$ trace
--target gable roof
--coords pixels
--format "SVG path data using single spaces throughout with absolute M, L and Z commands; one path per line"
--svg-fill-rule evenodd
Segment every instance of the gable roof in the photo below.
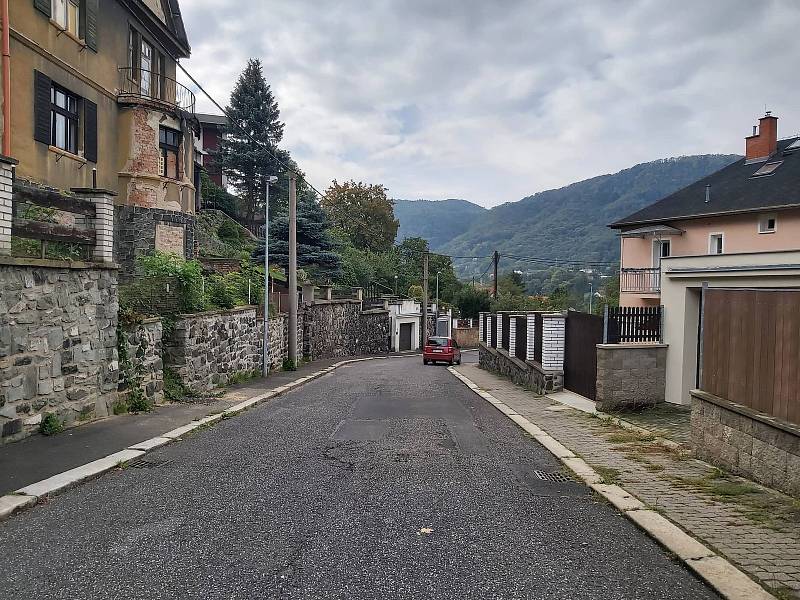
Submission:
M 119 2 L 129 10 L 140 24 L 146 28 L 149 33 L 163 43 L 168 53 L 177 59 L 189 57 L 191 52 L 182 18 L 178 0 L 154 0 L 162 7 L 163 17 L 155 12 L 148 3 L 143 0 L 119 0 Z
M 609 225 L 609 227 L 618 229 L 635 225 L 726 214 L 759 211 L 800 206 L 800 145 L 795 149 L 787 149 L 800 139 L 796 137 L 779 141 L 777 151 L 765 161 L 747 163 L 745 157 L 640 210 Z M 767 163 L 783 162 L 769 175 L 754 177 L 752 176 Z M 709 184 L 709 201 L 706 203 L 706 188 Z

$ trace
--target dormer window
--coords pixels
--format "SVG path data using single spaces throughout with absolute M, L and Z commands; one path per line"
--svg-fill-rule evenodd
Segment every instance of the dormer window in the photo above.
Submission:
M 767 215 L 769 216 L 764 216 L 759 219 L 759 226 L 758 230 L 760 234 L 774 233 L 776 230 L 777 220 L 774 215 Z

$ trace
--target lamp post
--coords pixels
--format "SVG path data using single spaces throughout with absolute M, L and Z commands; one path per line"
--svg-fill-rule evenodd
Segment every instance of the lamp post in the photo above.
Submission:
M 263 375 L 266 377 L 269 371 L 269 333 L 268 329 L 269 321 L 269 255 L 268 249 L 269 235 L 269 224 L 268 220 L 269 214 L 269 186 L 277 182 L 277 176 L 266 176 L 266 183 L 265 221 L 264 228 L 264 260 L 265 278 L 264 301 L 264 327 L 263 350 Z
M 394 294 L 397 298 L 398 292 L 398 275 L 395 274 L 394 277 L 394 284 L 395 282 L 394 290 Z
M 593 292 L 593 282 L 590 282 L 590 287 L 589 306 L 589 313 L 592 313 Z

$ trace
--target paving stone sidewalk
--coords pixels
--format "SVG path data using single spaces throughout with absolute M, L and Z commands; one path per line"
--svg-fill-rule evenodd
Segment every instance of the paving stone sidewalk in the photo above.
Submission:
M 735 564 L 781 599 L 800 599 L 800 503 L 786 496 L 739 478 L 729 476 L 706 464 L 654 443 L 651 438 L 630 432 L 593 416 L 573 409 L 515 386 L 511 381 L 489 373 L 472 364 L 457 366 L 459 372 L 540 427 L 589 463 L 610 483 L 617 483 Z M 653 433 L 663 437 L 673 426 L 679 432 L 684 430 L 678 424 L 687 415 L 674 413 L 662 415 L 664 423 Z M 627 419 L 647 429 L 646 416 L 640 419 Z

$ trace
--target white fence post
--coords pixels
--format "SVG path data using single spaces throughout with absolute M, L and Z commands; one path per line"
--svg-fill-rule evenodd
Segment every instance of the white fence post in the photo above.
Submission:
M 97 188 L 72 188 L 72 192 L 83 199 L 93 202 L 95 206 L 95 214 L 94 225 L 96 236 L 95 244 L 92 255 L 95 261 L 107 263 L 113 263 L 114 219 L 114 208 L 113 199 L 118 192 Z
M 0 156 L 0 255 L 11 255 L 11 244 L 13 181 L 13 166 L 17 164 L 17 161 L 8 157 Z
M 516 344 L 516 325 L 517 319 L 516 315 L 510 315 L 509 320 L 509 347 L 508 351 L 510 356 L 515 356 Z
M 564 362 L 565 334 L 565 316 L 561 314 L 549 314 L 543 315 L 542 358 L 542 367 L 547 370 L 554 370 L 558 371 L 563 370 Z
M 527 313 L 527 332 L 526 355 L 526 360 L 530 361 L 534 361 L 536 330 L 535 332 L 536 317 L 536 313 Z

